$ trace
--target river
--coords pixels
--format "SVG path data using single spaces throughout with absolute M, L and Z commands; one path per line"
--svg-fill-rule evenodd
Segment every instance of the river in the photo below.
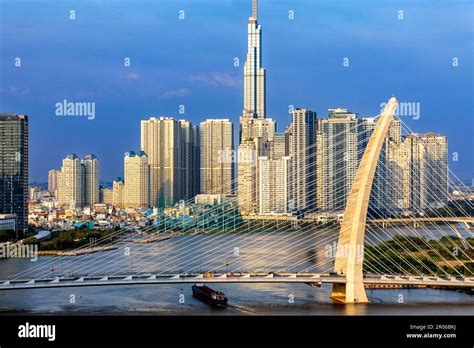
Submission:
M 193 298 L 191 294 L 191 284 L 181 285 L 106 286 L 101 287 L 65 288 L 0 291 L 0 313 L 114 314 L 199 315 L 217 314 L 222 315 L 263 315 L 267 314 L 280 315 L 474 315 L 474 296 L 462 292 L 433 289 L 387 289 L 366 290 L 371 304 L 345 305 L 335 303 L 329 298 L 331 289 L 328 284 L 318 288 L 302 284 L 212 284 L 212 288 L 225 292 L 230 304 L 226 309 L 214 309 Z M 332 261 L 327 256 L 327 250 L 337 239 L 337 229 L 329 229 L 306 231 L 276 231 L 265 233 L 231 233 L 207 235 L 187 235 L 149 244 L 139 244 L 123 240 L 117 243 L 117 249 L 79 256 L 56 257 L 52 256 L 40 256 L 35 263 L 28 259 L 12 258 L 0 261 L 0 279 L 51 277 L 64 275 L 192 272 L 197 271 L 299 271 L 324 272 L 332 271 Z M 383 230 L 373 229 L 367 232 L 368 243 L 389 239 L 401 231 L 398 227 Z M 437 228 L 419 231 L 429 239 L 437 238 L 442 234 Z

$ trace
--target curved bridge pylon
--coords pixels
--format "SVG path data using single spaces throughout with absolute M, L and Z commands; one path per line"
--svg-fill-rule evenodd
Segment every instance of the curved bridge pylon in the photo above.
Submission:
M 363 268 L 365 231 L 368 207 L 375 172 L 381 151 L 399 101 L 393 96 L 387 104 L 377 123 L 368 143 L 358 167 L 345 208 L 343 220 L 340 231 L 334 268 L 335 273 L 346 277 L 346 284 L 334 284 L 331 297 L 336 300 L 345 303 L 368 303 L 363 280 Z

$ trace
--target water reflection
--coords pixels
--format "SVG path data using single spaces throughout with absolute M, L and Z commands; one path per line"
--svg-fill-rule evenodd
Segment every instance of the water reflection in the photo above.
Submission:
M 216 312 L 191 296 L 191 284 L 183 285 L 163 285 L 22 290 L 18 291 L 0 291 L 0 310 L 9 313 L 18 311 L 54 313 L 59 312 L 73 313 L 112 314 L 128 313 L 141 314 L 206 314 L 233 315 L 238 314 L 253 315 L 257 314 L 348 315 L 369 315 L 374 314 L 397 315 L 424 314 L 431 315 L 455 314 L 474 315 L 474 297 L 461 292 L 425 289 L 368 290 L 370 305 L 343 305 L 335 303 L 330 299 L 331 286 L 313 287 L 303 284 L 216 284 L 211 287 L 225 292 L 229 300 L 229 308 L 223 311 Z M 104 252 L 73 257 L 41 257 L 35 263 L 25 259 L 10 259 L 0 261 L 0 279 L 7 279 L 22 271 L 21 278 L 36 277 L 47 277 L 82 273 L 92 274 L 160 273 L 173 271 L 214 270 L 229 272 L 241 270 L 254 271 L 272 270 L 311 271 L 329 271 L 333 262 L 325 255 L 325 248 L 337 240 L 337 228 L 323 234 L 317 230 L 301 232 L 297 231 L 280 231 L 275 233 L 183 236 L 157 243 L 139 244 L 124 241 L 117 244 L 117 249 Z M 398 232 L 390 229 L 376 236 L 381 239 L 387 239 Z M 179 294 L 185 294 L 185 303 L 179 303 Z M 71 293 L 75 295 L 76 300 L 73 304 L 69 302 Z M 375 238 L 372 231 L 366 238 Z M 403 303 L 399 303 L 400 294 L 403 298 Z

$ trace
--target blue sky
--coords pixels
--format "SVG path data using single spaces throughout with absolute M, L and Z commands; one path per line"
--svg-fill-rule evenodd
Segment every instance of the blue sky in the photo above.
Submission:
M 247 19 L 251 14 L 251 0 L 65 1 L 36 1 L 0 0 L 0 110 L 26 114 L 30 116 L 30 181 L 45 181 L 50 168 L 60 168 L 62 158 L 68 153 L 95 153 L 101 161 L 101 178 L 108 181 L 123 174 L 123 152 L 139 148 L 140 119 L 165 115 L 188 119 L 196 123 L 206 118 L 231 118 L 237 131 L 243 100 L 242 73 L 246 52 Z M 408 117 L 402 119 L 416 132 L 433 131 L 448 135 L 450 168 L 463 179 L 474 179 L 473 157 L 474 105 L 474 6 L 471 0 L 462 1 L 292 0 L 259 0 L 259 21 L 263 28 L 263 64 L 267 71 L 267 114 L 277 120 L 280 132 L 290 121 L 288 106 L 311 108 L 324 118 L 328 108 L 346 107 L 364 117 L 379 114 L 380 104 L 394 94 L 402 102 L 420 103 L 421 114 L 418 120 Z M 96 116 L 93 121 L 83 117 L 59 117 L 55 115 L 55 104 L 64 100 L 96 103 Z M 131 67 L 123 67 L 124 57 L 131 57 Z M 14 67 L 15 57 L 21 57 L 21 67 Z M 76 12 L 76 20 L 69 20 L 70 9 Z M 349 57 L 349 67 L 343 67 L 343 57 Z M 458 58 L 459 67 L 452 67 L 453 56 Z M 179 105 L 185 105 L 185 115 L 179 115 Z M 234 67 L 234 56 L 240 59 L 240 67 Z M 453 151 L 459 154 L 458 162 L 452 160 Z M 184 10 L 185 20 L 179 19 L 179 10 Z M 397 18 L 399 9 L 403 11 L 403 21 Z M 287 18 L 290 10 L 294 11 L 294 20 Z

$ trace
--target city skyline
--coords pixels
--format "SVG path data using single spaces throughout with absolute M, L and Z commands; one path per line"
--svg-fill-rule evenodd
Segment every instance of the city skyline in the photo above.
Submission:
M 325 317 L 368 316 L 428 318 L 424 325 L 397 323 L 380 330 L 369 323 L 367 336 L 379 344 L 394 338 L 457 342 L 471 337 L 456 318 L 474 313 L 474 176 L 472 156 L 473 88 L 473 29 L 458 21 L 474 16 L 474 6 L 429 5 L 428 0 L 340 1 L 324 0 L 138 0 L 131 2 L 24 0 L 17 7 L 6 0 L 0 3 L 0 20 L 5 16 L 0 37 L 0 258 L 0 312 L 11 318 L 59 314 L 58 343 L 71 338 L 78 343 L 77 324 L 67 333 L 67 317 L 137 317 L 186 316 L 302 316 Z M 56 341 L 56 324 L 30 324 L 13 327 L 13 338 L 42 337 L 49 331 L 48 341 Z M 353 328 L 351 343 L 361 330 L 339 321 L 323 331 L 335 338 L 344 326 Z M 212 328 L 216 338 L 222 330 L 208 321 L 206 328 L 192 332 L 198 326 L 188 325 L 190 341 Z M 451 321 L 431 326 L 433 318 L 448 314 Z M 272 320 L 277 333 L 289 326 Z M 228 332 L 215 342 L 221 344 L 230 338 Z
M 230 20 L 221 33 L 207 34 L 220 36 L 208 41 L 217 41 L 226 54 L 219 50 L 206 61 L 199 60 L 199 64 L 185 61 L 171 67 L 160 59 L 155 61 L 134 50 L 120 49 L 123 55 L 106 56 L 105 60 L 110 66 L 106 72 L 116 74 L 118 78 L 104 81 L 106 85 L 113 82 L 124 88 L 116 96 L 98 93 L 91 96 L 74 97 L 74 90 L 96 86 L 95 79 L 86 78 L 81 82 L 72 74 L 69 81 L 58 78 L 58 84 L 64 86 L 66 92 L 61 95 L 54 91 L 48 97 L 24 80 L 31 73 L 32 57 L 20 53 L 30 45 L 29 38 L 21 35 L 15 44 L 4 39 L 1 70 L 5 83 L 0 95 L 3 109 L 30 115 L 30 166 L 31 170 L 30 181 L 46 181 L 48 170 L 56 168 L 67 153 L 96 153 L 101 160 L 101 179 L 108 181 L 123 174 L 123 153 L 132 148 L 139 148 L 139 121 L 154 116 L 170 115 L 177 119 L 186 119 L 196 124 L 207 118 L 228 118 L 236 125 L 241 112 L 243 100 L 243 70 L 246 38 L 244 25 L 251 13 L 244 2 L 211 3 L 213 17 L 218 10 L 222 15 L 215 21 Z M 461 122 L 472 123 L 472 103 L 467 96 L 473 92 L 468 78 L 472 68 L 469 61 L 469 28 L 456 21 L 456 30 L 466 33 L 441 42 L 449 48 L 441 54 L 446 68 L 422 82 L 412 78 L 408 74 L 389 81 L 382 75 L 379 81 L 360 80 L 360 75 L 368 66 L 362 63 L 363 52 L 355 50 L 347 40 L 341 40 L 323 57 L 310 50 L 309 56 L 324 64 L 300 65 L 299 57 L 278 43 L 280 37 L 291 34 L 296 47 L 301 40 L 326 46 L 327 35 L 316 35 L 308 40 L 308 31 L 301 31 L 306 11 L 298 11 L 298 3 L 279 3 L 270 5 L 267 1 L 260 1 L 261 19 L 264 23 L 263 65 L 267 70 L 267 118 L 276 119 L 279 133 L 291 122 L 288 105 L 310 108 L 323 116 L 328 108 L 347 107 L 364 117 L 376 115 L 387 93 L 397 94 L 401 101 L 421 104 L 421 117 L 407 116 L 402 119 L 419 132 L 431 131 L 444 133 L 450 140 L 449 166 L 462 178 L 469 179 L 473 176 L 469 150 L 472 139 L 468 135 L 472 127 L 460 127 L 449 120 L 447 114 L 452 114 L 455 105 L 457 110 L 467 110 L 455 116 Z M 186 2 L 181 6 L 186 16 L 180 23 L 178 7 L 164 1 L 162 11 L 158 13 L 160 26 L 167 22 L 171 27 L 182 25 L 183 33 L 201 23 L 208 14 L 196 5 Z M 392 26 L 403 25 L 401 37 L 392 33 L 385 38 L 388 44 L 401 44 L 400 40 L 421 31 L 413 31 L 413 22 L 410 15 L 419 16 L 420 6 L 404 4 L 404 20 L 397 20 L 397 6 L 380 5 L 377 9 L 393 20 Z M 181 70 L 186 72 L 187 78 L 169 76 L 161 93 L 138 96 L 129 90 L 136 85 L 146 84 L 147 74 L 152 67 L 168 70 L 170 76 Z M 54 104 L 64 99 L 97 103 L 95 119 L 59 117 L 54 114 Z M 60 18 L 52 26 L 82 25 L 97 18 L 87 11 L 87 4 L 76 6 L 77 20 L 70 24 L 68 9 L 57 5 Z M 392 52 L 393 58 L 384 57 L 384 66 L 389 67 L 406 54 L 413 59 L 403 60 L 407 71 L 420 68 L 418 58 L 413 58 L 421 47 L 403 46 L 410 49 Z M 316 83 L 308 91 L 303 71 L 310 76 L 323 75 L 322 80 L 327 92 Z M 123 17 L 127 5 L 115 10 L 110 25 L 110 30 L 118 30 L 121 23 L 114 20 Z M 441 68 L 441 58 L 434 54 L 437 48 L 430 39 L 428 47 L 433 68 Z M 373 42 L 377 55 L 370 55 L 376 67 L 381 61 L 379 55 L 387 53 L 383 42 Z M 310 9 L 317 8 L 336 16 L 330 8 L 340 6 L 319 2 Z M 11 55 L 22 57 L 22 67 L 16 67 L 5 59 Z M 366 13 L 361 13 L 372 28 L 380 21 Z M 134 24 L 143 9 L 138 6 L 128 20 Z M 193 60 L 206 50 L 205 44 L 191 54 Z M 63 64 L 61 69 L 78 68 L 76 60 L 70 59 L 71 65 Z M 131 67 L 122 67 L 122 59 L 130 55 Z M 1 4 L 8 11 L 19 11 L 8 2 Z M 458 13 L 455 5 L 448 12 L 468 17 L 470 13 Z M 459 57 L 459 66 L 455 68 L 451 65 L 452 57 Z M 123 132 L 121 139 L 106 136 L 118 131 Z M 334 36 L 344 36 L 339 27 L 335 26 Z M 460 93 L 445 93 L 456 85 Z M 453 151 L 459 153 L 459 162 L 453 162 Z M 69 139 L 59 148 L 50 141 L 60 144 L 63 138 Z M 240 59 L 240 67 L 233 67 L 235 57 Z M 349 57 L 349 67 L 343 67 L 343 59 Z M 94 64 L 85 64 L 88 69 L 97 72 Z M 185 105 L 185 114 L 179 114 L 179 105 Z M 44 64 L 46 58 L 40 58 L 33 65 Z M 218 63 L 213 71 L 209 69 L 209 62 Z M 357 80 L 367 85 L 365 90 L 356 84 Z M 121 99 L 124 95 L 129 97 L 126 107 Z M 361 23 L 354 18 L 351 24 L 360 27 Z M 230 45 L 223 37 L 227 34 L 231 35 Z M 294 11 L 294 19 L 290 20 L 288 11 Z M 189 71 L 193 64 L 201 71 Z M 362 37 L 360 43 L 367 45 L 367 38 Z M 290 56 L 295 64 L 288 69 Z M 339 85 L 337 94 L 333 88 L 342 82 L 346 85 Z M 444 90 L 445 97 L 456 101 L 439 98 Z M 93 5 L 93 9 L 100 13 L 100 6 Z M 428 13 L 424 21 L 434 20 Z M 449 16 L 444 20 L 451 23 L 454 17 Z M 205 100 L 213 100 L 211 104 L 202 102 L 203 95 Z M 292 77 L 284 82 L 279 80 L 286 76 Z M 112 139 L 117 142 L 116 146 L 109 146 Z M 150 16 L 142 14 L 142 18 L 152 20 Z M 412 85 L 420 87 L 414 94 Z M 149 89 L 140 89 L 141 93 L 149 93 Z M 182 40 L 183 49 L 190 49 Z M 450 37 L 453 33 L 446 31 L 444 35 Z M 383 82 L 387 88 L 377 87 Z M 344 43 L 348 44 L 346 48 L 339 47 Z M 301 57 L 304 63 L 310 58 Z M 117 106 L 122 112 L 113 111 Z M 198 34 L 192 40 L 200 39 Z M 343 11 L 340 15 L 345 20 Z
M 232 121 L 225 119 L 207 119 L 198 126 L 187 120 L 170 117 L 152 117 L 147 120 L 141 120 L 140 155 L 126 153 L 124 161 L 124 183 L 122 201 L 124 206 L 168 208 L 183 199 L 188 200 L 200 193 L 207 193 L 217 189 L 217 193 L 226 194 L 237 193 L 240 213 L 244 216 L 281 213 L 299 214 L 303 212 L 342 210 L 352 187 L 361 157 L 360 151 L 366 148 L 369 136 L 379 122 L 376 118 L 363 118 L 347 109 L 328 109 L 328 118 L 317 118 L 317 113 L 308 109 L 292 108 L 292 122 L 275 139 L 276 121 L 266 117 L 266 71 L 262 64 L 262 27 L 258 21 L 258 1 L 252 0 L 252 14 L 247 23 L 247 54 L 244 66 L 244 92 L 243 111 L 240 120 L 239 143 L 237 154 L 237 191 L 233 191 L 233 162 L 222 157 L 233 149 Z M 390 207 L 416 210 L 430 205 L 441 206 L 448 201 L 447 137 L 438 135 L 422 134 L 421 140 L 418 135 L 402 136 L 401 120 L 394 120 L 390 125 L 375 176 L 376 185 L 371 194 L 371 209 L 381 213 L 387 210 L 379 200 L 385 200 Z M 98 159 L 94 171 L 87 155 L 78 167 L 79 174 L 70 176 L 64 165 L 59 176 L 71 179 L 59 180 L 59 205 L 90 206 L 97 202 L 99 196 Z M 383 181 L 395 182 L 406 190 L 402 195 L 388 194 Z M 113 203 L 114 190 L 103 189 L 101 202 Z M 433 183 L 425 179 L 432 175 L 433 165 L 439 166 L 439 173 Z M 67 195 L 62 187 L 75 187 L 81 196 Z M 90 190 L 97 191 L 97 200 L 91 203 L 90 194 Z M 411 193 L 419 190 L 422 197 L 414 201 Z M 70 109 L 65 100 L 60 112 Z M 77 109 L 77 102 L 74 111 L 86 109 L 86 104 Z M 428 160 L 432 165 L 426 166 L 420 159 Z M 76 155 L 69 155 L 63 162 L 71 157 L 79 161 Z M 432 185 L 435 193 L 425 189 Z M 96 110 L 87 106 L 87 112 Z M 225 129 L 221 122 L 228 124 Z

